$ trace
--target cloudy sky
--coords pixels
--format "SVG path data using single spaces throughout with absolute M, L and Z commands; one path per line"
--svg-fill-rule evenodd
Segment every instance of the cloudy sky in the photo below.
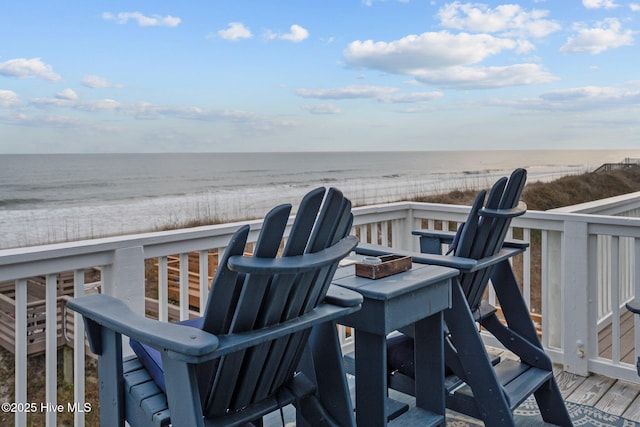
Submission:
M 25 0 L 0 3 L 0 153 L 105 152 L 323 151 L 398 150 L 474 150 L 560 148 L 573 149 L 640 148 L 640 0 L 531 0 L 527 1 L 329 0 L 105 1 Z

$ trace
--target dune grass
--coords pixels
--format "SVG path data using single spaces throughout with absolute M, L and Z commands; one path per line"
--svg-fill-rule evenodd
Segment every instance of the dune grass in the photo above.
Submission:
M 598 173 L 588 173 L 566 176 L 550 182 L 532 182 L 527 184 L 522 195 L 522 200 L 526 203 L 529 210 L 547 210 L 606 198 L 634 192 L 640 191 L 640 166 L 608 172 Z M 471 205 L 479 189 L 468 189 L 464 190 L 458 190 L 447 193 L 417 197 L 413 201 L 466 205 Z

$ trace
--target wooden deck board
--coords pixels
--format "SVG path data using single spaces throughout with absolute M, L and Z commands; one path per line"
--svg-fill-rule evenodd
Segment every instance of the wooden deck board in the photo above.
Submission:
M 562 395 L 565 400 L 586 380 L 586 378 L 578 375 L 565 372 L 559 367 L 554 367 L 554 374 Z
M 621 416 L 640 393 L 640 386 L 624 381 L 616 381 L 603 397 L 593 406 L 607 413 L 615 415 Z
M 615 380 L 611 378 L 598 375 L 593 375 L 586 378 L 566 399 L 567 401 L 583 405 L 594 406 L 614 384 Z
M 625 418 L 635 421 L 640 422 L 640 398 L 636 397 L 636 399 L 632 402 L 630 404 L 626 410 L 622 415 Z

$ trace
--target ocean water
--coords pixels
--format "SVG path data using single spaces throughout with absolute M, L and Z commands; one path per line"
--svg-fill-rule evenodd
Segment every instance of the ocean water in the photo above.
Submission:
M 227 221 L 261 217 L 275 204 L 286 202 L 296 204 L 305 192 L 319 185 L 339 187 L 356 205 L 379 203 L 452 190 L 487 187 L 497 178 L 517 167 L 528 168 L 529 182 L 553 180 L 565 175 L 590 171 L 607 162 L 618 162 L 628 157 L 640 159 L 640 150 L 586 150 L 564 151 L 543 150 L 539 151 L 391 152 L 290 153 L 110 154 L 38 155 L 0 155 L 0 248 L 27 246 L 145 231 L 152 231 L 194 219 L 211 219 Z

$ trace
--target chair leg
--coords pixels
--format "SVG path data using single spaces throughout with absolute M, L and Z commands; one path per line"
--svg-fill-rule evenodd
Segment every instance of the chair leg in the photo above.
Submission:
M 176 427 L 182 426 L 201 427 L 204 425 L 203 416 L 203 412 L 199 393 L 195 366 L 187 363 L 176 360 L 170 357 L 163 351 L 162 357 L 167 393 L 167 399 L 171 415 L 172 425 Z
M 558 426 L 569 427 L 573 426 L 572 422 L 565 405 L 560 390 L 554 378 L 550 380 L 549 386 L 541 386 L 534 394 L 539 410 L 544 421 Z
M 526 339 L 532 344 L 542 349 L 536 330 L 521 292 L 509 261 L 507 260 L 495 265 L 491 273 L 491 280 L 498 299 L 500 302 L 505 319 L 510 328 Z
M 509 328 L 525 338 L 527 345 L 521 344 L 522 353 L 518 354 L 517 350 L 511 349 L 528 363 L 543 369 L 551 370 L 551 360 L 543 351 L 534 326 L 512 270 L 507 260 L 495 266 L 491 276 L 494 288 L 503 308 L 503 312 Z M 571 426 L 572 423 L 556 381 L 553 377 L 547 386 L 540 387 L 534 394 L 542 417 L 545 422 L 560 426 Z M 508 347 L 508 339 L 502 342 Z M 501 326 L 496 323 L 497 327 Z
M 123 388 L 122 340 L 121 335 L 109 329 L 100 327 L 101 341 L 102 350 L 98 361 L 98 371 L 100 386 L 100 401 L 101 403 L 100 420 L 101 425 L 123 425 L 125 420 L 125 410 Z
M 342 355 L 336 331 L 336 326 L 334 322 L 326 322 L 314 326 L 309 337 L 309 345 L 308 358 L 304 358 L 301 366 L 303 373 L 307 372 L 307 377 L 315 381 L 317 389 L 316 396 L 308 402 L 321 407 L 339 426 L 355 426 L 355 419 L 342 359 Z
M 452 285 L 452 307 L 444 312 L 445 320 L 451 334 L 451 339 L 457 351 L 458 357 L 466 375 L 466 380 L 472 391 L 476 407 L 467 409 L 461 408 L 451 408 L 475 416 L 480 416 L 487 426 L 515 426 L 514 418 L 505 395 L 494 371 L 491 361 L 488 356 L 472 315 L 460 286 L 457 282 Z

